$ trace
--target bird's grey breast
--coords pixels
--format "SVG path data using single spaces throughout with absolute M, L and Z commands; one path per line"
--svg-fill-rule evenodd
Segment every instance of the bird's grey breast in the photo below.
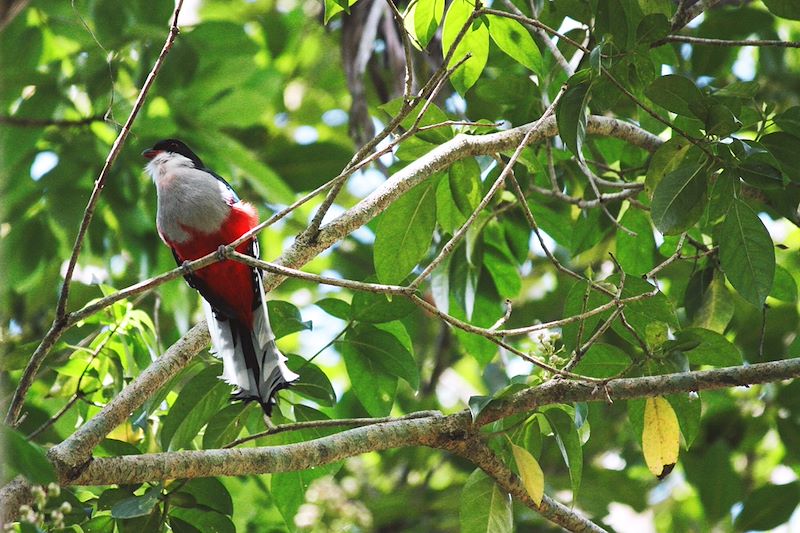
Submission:
M 232 199 L 231 193 L 223 183 L 212 175 L 199 169 L 182 167 L 171 169 L 167 166 L 161 174 L 155 178 L 158 195 L 157 227 L 159 231 L 167 240 L 178 243 L 186 241 L 190 236 L 186 227 L 202 233 L 216 233 L 230 214 Z

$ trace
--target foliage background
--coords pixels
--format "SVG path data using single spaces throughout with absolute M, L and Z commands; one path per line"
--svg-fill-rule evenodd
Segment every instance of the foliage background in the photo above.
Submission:
M 658 36 L 677 6 L 665 0 L 533 2 L 542 22 L 607 55 L 583 57 L 579 66 L 592 76 L 590 110 L 636 121 L 644 129 L 667 138 L 663 125 L 635 105 L 599 72 L 603 64 L 655 113 L 704 143 L 723 162 L 712 169 L 696 163 L 704 184 L 669 208 L 647 212 L 620 200 L 584 210 L 549 194 L 548 153 L 552 154 L 558 189 L 576 200 L 596 198 L 573 156 L 580 133 L 527 148 L 514 171 L 556 257 L 574 271 L 597 280 L 616 270 L 607 253 L 613 252 L 627 275 L 630 295 L 651 290 L 639 279 L 686 242 L 685 256 L 657 274 L 662 293 L 629 314 L 639 340 L 616 322 L 574 371 L 606 378 L 622 369 L 635 376 L 797 357 L 798 191 L 800 160 L 800 55 L 796 49 L 704 46 L 672 42 L 652 49 L 645 14 Z M 155 233 L 155 190 L 143 173 L 139 152 L 160 138 L 181 137 L 266 217 L 339 174 L 355 151 L 397 112 L 403 89 L 402 39 L 386 7 L 363 71 L 358 70 L 357 46 L 376 4 L 361 0 L 347 17 L 335 1 L 202 1 L 185 6 L 181 31 L 105 187 L 78 263 L 69 309 L 174 267 L 172 256 Z M 26 361 L 52 322 L 63 269 L 97 174 L 163 43 L 172 3 L 33 0 L 0 30 L 0 174 L 2 181 L 0 328 L 5 405 Z M 489 428 L 527 446 L 544 469 L 546 491 L 598 522 L 630 532 L 633 516 L 662 531 L 770 529 L 788 521 L 800 501 L 797 473 L 800 436 L 797 384 L 772 385 L 672 397 L 685 444 L 677 470 L 661 482 L 648 472 L 639 447 L 644 400 L 554 407 Z M 47 505 L 73 502 L 67 520 L 92 531 L 148 529 L 163 521 L 176 530 L 283 530 L 439 531 L 468 530 L 469 507 L 487 509 L 480 490 L 494 486 L 474 477 L 472 464 L 439 451 L 411 448 L 369 454 L 307 472 L 133 486 L 69 489 Z M 450 328 L 407 302 L 289 279 L 271 293 L 271 317 L 294 367 L 320 352 L 304 372 L 305 384 L 285 394 L 275 423 L 403 414 L 428 409 L 458 412 L 471 396 L 490 396 L 521 382 L 537 383 L 530 364 L 483 339 Z M 46 448 L 68 437 L 199 319 L 196 293 L 175 280 L 150 293 L 117 303 L 69 330 L 48 357 L 26 401 L 19 434 Z M 546 259 L 509 187 L 490 206 L 448 264 L 422 287 L 425 298 L 484 328 L 502 316 L 506 297 L 514 303 L 508 328 L 575 315 L 602 303 Z M 428 264 L 489 188 L 501 170 L 490 157 L 467 158 L 397 201 L 386 213 L 304 266 L 306 271 L 349 279 L 402 284 L 416 263 Z M 512 45 L 529 53 L 521 60 L 503 47 L 493 19 L 475 24 L 466 37 L 474 57 L 437 96 L 430 118 L 522 125 L 536 120 L 569 77 L 539 40 L 540 60 L 522 39 Z M 205 352 L 94 451 L 96 456 L 217 447 L 264 428 L 256 406 L 229 405 L 215 360 Z M 708 38 L 800 40 L 800 16 L 790 0 L 717 5 L 681 33 Z M 582 153 L 606 180 L 646 184 L 633 198 L 648 207 L 664 161 L 619 139 L 591 137 Z M 422 132 L 350 179 L 330 213 L 341 214 L 399 168 L 454 136 L 451 127 Z M 514 342 L 559 367 L 602 321 L 603 316 Z M 261 233 L 262 258 L 276 258 L 308 224 L 318 203 L 311 202 Z M 724 255 L 730 209 L 741 211 L 756 236 L 727 246 L 742 253 L 758 252 L 750 277 L 737 277 Z M 415 78 L 420 86 L 442 63 L 442 34 L 420 26 L 413 29 L 428 51 L 414 51 Z M 577 128 L 585 103 L 575 89 L 559 110 L 558 125 Z M 530 509 L 513 504 L 516 530 L 552 528 Z M 259 446 L 307 440 L 334 430 L 315 429 L 258 439 Z M 688 77 L 691 87 L 655 89 L 671 72 Z M 491 445 L 512 464 L 508 443 L 500 436 Z M 437 24 L 442 2 L 421 2 Z M 96 513 L 89 527 L 78 510 L 85 505 Z M 588 78 L 572 78 L 570 88 L 589 87 Z M 562 39 L 558 46 L 569 59 L 575 51 Z M 611 219 L 639 233 L 633 239 Z M 767 276 L 772 249 L 778 264 Z M 6 477 L 20 469 L 8 459 Z M 399 252 L 422 249 L 408 260 Z M 42 425 L 67 406 L 53 425 Z M 392 367 L 376 351 L 400 362 Z M 444 21 L 444 41 L 454 35 Z

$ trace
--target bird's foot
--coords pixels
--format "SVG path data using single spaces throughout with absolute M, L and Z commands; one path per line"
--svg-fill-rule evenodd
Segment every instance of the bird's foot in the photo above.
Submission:
M 187 276 L 192 275 L 191 262 L 192 261 L 186 260 L 181 263 L 180 267 L 182 275 Z
M 228 259 L 230 255 L 231 251 L 230 246 L 226 245 L 220 245 L 216 252 L 217 258 L 221 261 Z

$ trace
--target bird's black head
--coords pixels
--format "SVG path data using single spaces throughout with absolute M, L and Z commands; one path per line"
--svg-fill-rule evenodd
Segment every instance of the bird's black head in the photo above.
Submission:
M 165 152 L 179 154 L 191 160 L 196 168 L 203 168 L 204 164 L 196 154 L 183 142 L 177 139 L 166 139 L 157 142 L 152 148 L 142 152 L 142 155 L 149 160 L 155 157 L 160 153 Z

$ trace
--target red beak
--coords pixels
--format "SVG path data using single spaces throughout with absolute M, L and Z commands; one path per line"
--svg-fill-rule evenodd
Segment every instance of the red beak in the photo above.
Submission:
M 162 151 L 160 150 L 149 149 L 144 151 L 143 151 L 141 155 L 146 158 L 148 159 L 152 159 L 158 155 Z

